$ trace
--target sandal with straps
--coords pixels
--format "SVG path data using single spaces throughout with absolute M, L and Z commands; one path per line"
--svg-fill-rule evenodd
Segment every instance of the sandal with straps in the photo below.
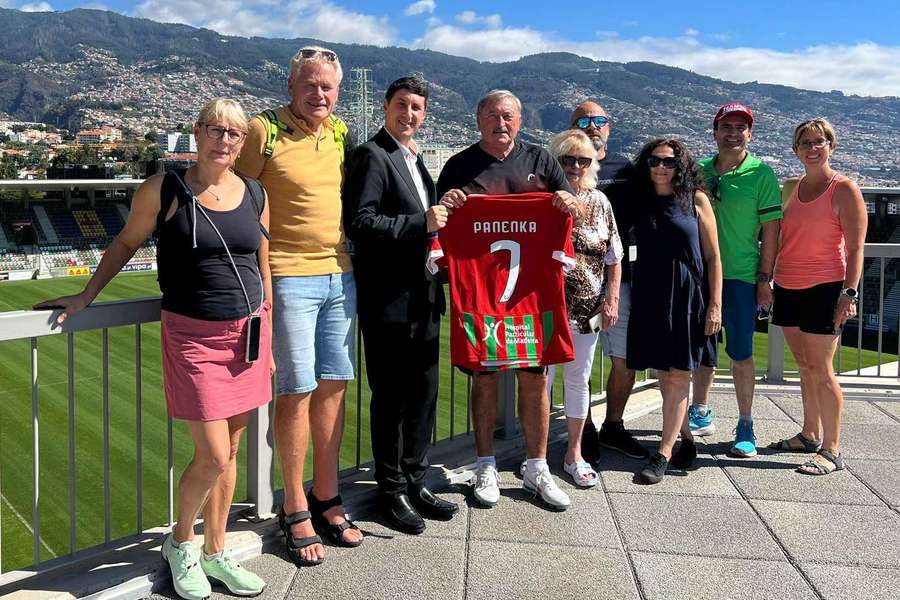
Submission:
M 587 488 L 596 486 L 599 482 L 599 478 L 597 473 L 587 461 L 580 461 L 573 463 L 563 463 L 563 469 L 572 479 L 575 484 L 580 487 Z
M 356 547 L 360 545 L 364 538 L 354 541 L 348 541 L 343 538 L 343 531 L 350 529 L 360 531 L 359 527 L 354 524 L 345 513 L 343 522 L 335 524 L 330 523 L 325 516 L 325 512 L 332 508 L 343 504 L 341 496 L 337 495 L 327 500 L 319 500 L 311 489 L 307 496 L 313 524 L 316 530 L 321 532 L 333 544 L 342 547 Z
M 769 444 L 768 448 L 781 451 L 805 453 L 816 453 L 820 447 L 820 442 L 813 439 L 809 439 L 801 432 L 792 437 L 780 440 Z
M 804 474 L 817 476 L 830 474 L 830 473 L 844 469 L 844 461 L 840 454 L 836 455 L 829 451 L 820 448 L 815 456 L 805 463 L 796 468 L 797 471 Z M 816 459 L 820 457 L 825 459 L 826 463 Z
M 291 531 L 291 526 L 297 523 L 301 523 L 310 520 L 311 516 L 308 510 L 300 511 L 286 515 L 282 506 L 279 511 L 278 518 L 280 527 L 285 536 L 286 547 L 289 558 L 299 567 L 320 565 L 325 558 L 320 559 L 308 560 L 301 557 L 299 550 L 315 544 L 323 544 L 320 536 L 316 535 L 301 537 L 294 537 Z

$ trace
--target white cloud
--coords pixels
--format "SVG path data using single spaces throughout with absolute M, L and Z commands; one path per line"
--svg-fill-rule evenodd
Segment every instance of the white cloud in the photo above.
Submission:
M 50 12 L 54 11 L 53 7 L 47 2 L 37 2 L 25 4 L 20 7 L 20 10 L 24 12 Z
M 692 28 L 688 28 L 690 29 L 685 30 L 684 35 L 693 37 L 698 36 L 700 34 L 699 30 Z
M 473 31 L 450 25 L 429 28 L 412 46 L 429 49 L 486 61 L 499 62 L 512 60 L 535 53 L 551 51 L 566 51 L 598 60 L 621 62 L 649 61 L 687 69 L 701 74 L 736 82 L 758 81 L 820 91 L 840 90 L 849 93 L 864 95 L 900 95 L 900 46 L 883 46 L 866 42 L 850 45 L 820 45 L 787 52 L 760 48 L 741 47 L 725 48 L 708 46 L 692 35 L 670 38 L 646 37 L 627 39 L 616 36 L 605 36 L 591 42 L 573 42 L 530 28 L 508 28 Z
M 0 0 L 0 8 L 15 8 L 15 1 L 13 0 Z
M 409 5 L 404 11 L 404 15 L 409 16 L 417 15 L 425 13 L 429 13 L 430 14 L 434 12 L 436 8 L 436 4 L 435 0 L 419 0 Z
M 456 15 L 455 18 L 458 22 L 469 25 L 483 24 L 490 28 L 494 29 L 499 28 L 502 24 L 502 18 L 500 14 L 484 15 L 480 15 L 470 10 L 466 10 Z
M 134 9 L 134 15 L 164 22 L 177 22 L 210 29 L 226 35 L 277 37 L 289 38 L 308 37 L 333 42 L 369 44 L 384 46 L 395 42 L 396 33 L 386 17 L 380 17 L 348 10 L 327 0 L 297 0 L 285 3 L 278 3 L 271 0 L 144 0 Z

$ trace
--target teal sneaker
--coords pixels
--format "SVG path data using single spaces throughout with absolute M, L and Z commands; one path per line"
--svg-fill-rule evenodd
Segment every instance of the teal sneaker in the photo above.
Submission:
M 209 597 L 211 593 L 211 585 L 199 564 L 200 554 L 200 549 L 189 540 L 176 545 L 173 535 L 171 534 L 164 539 L 161 550 L 162 557 L 168 562 L 172 575 L 173 586 L 177 594 L 185 600 L 203 600 Z
M 752 457 L 757 455 L 756 444 L 756 437 L 753 430 L 753 421 L 750 419 L 739 419 L 735 432 L 735 441 L 731 449 L 731 454 L 738 457 Z
M 239 596 L 255 596 L 261 593 L 266 587 L 265 582 L 257 575 L 241 566 L 226 550 L 213 555 L 205 555 L 201 557 L 200 562 L 203 571 L 210 580 L 221 583 L 232 593 Z
M 698 405 L 691 404 L 688 409 L 689 427 L 692 434 L 696 436 L 708 436 L 714 433 L 716 429 L 713 419 L 713 411 L 708 406 L 705 416 L 700 413 Z

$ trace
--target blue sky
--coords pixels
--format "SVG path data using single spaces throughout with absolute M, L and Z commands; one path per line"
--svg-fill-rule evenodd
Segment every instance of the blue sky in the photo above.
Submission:
M 730 2 L 656 0 L 605 2 L 542 1 L 356 0 L 143 0 L 134 3 L 115 0 L 0 0 L 0 5 L 28 10 L 66 10 L 77 7 L 105 8 L 134 16 L 207 27 L 226 34 L 277 37 L 314 37 L 335 42 L 352 42 L 424 48 L 485 60 L 502 61 L 541 51 L 564 50 L 598 59 L 619 61 L 651 60 L 734 81 L 761 81 L 821 90 L 839 89 L 845 92 L 869 95 L 900 95 L 900 2 L 884 0 L 796 2 L 770 0 Z

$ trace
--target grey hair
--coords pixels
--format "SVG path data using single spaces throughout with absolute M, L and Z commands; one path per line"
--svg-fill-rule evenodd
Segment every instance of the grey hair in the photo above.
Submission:
M 509 90 L 501 89 L 494 89 L 485 94 L 479 101 L 477 105 L 476 114 L 480 115 L 484 107 L 489 104 L 496 102 L 504 98 L 511 98 L 514 102 L 520 115 L 522 112 L 522 104 L 518 97 Z
M 325 64 L 332 65 L 335 70 L 338 85 L 342 81 L 343 73 L 339 58 L 333 50 L 319 46 L 306 46 L 298 50 L 290 62 L 290 72 L 289 77 L 292 81 L 299 73 L 303 66 L 310 64 Z M 302 57 L 302 52 L 312 50 L 333 54 L 334 58 L 333 62 L 321 56 L 314 56 L 307 58 Z

